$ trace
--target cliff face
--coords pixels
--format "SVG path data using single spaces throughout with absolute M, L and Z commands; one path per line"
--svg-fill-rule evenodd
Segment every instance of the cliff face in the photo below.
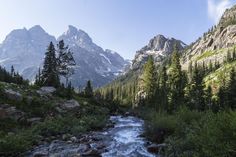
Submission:
M 185 52 L 182 59 L 183 68 L 186 69 L 188 64 L 190 61 L 195 62 L 201 63 L 204 62 L 208 65 L 210 61 L 213 62 L 216 60 L 222 63 L 228 51 L 233 51 L 236 43 L 236 6 L 235 6 L 230 9 L 226 10 L 219 22 L 219 24 L 211 29 L 196 41 L 186 48 Z

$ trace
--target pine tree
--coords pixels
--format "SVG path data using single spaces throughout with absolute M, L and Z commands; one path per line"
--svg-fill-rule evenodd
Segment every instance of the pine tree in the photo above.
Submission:
M 227 50 L 226 61 L 229 62 L 231 61 L 231 54 L 229 50 Z
M 189 85 L 188 84 L 188 89 L 187 98 L 188 104 L 191 109 L 204 110 L 205 108 L 204 94 L 203 85 L 203 74 L 202 74 L 200 69 L 197 64 L 196 62 L 194 68 L 193 72 L 193 76 L 191 81 Z
M 54 46 L 52 42 L 51 41 L 48 47 L 46 54 L 45 52 L 45 57 L 44 62 L 42 74 L 42 85 L 47 86 L 51 86 L 58 87 L 60 84 L 60 82 L 57 69 L 57 61 L 56 57 L 55 50 Z
M 235 47 L 234 47 L 232 55 L 232 60 L 235 60 L 236 58 L 236 52 Z
M 212 90 L 211 86 L 208 86 L 206 90 L 205 89 L 205 94 L 204 99 L 205 97 L 205 101 L 206 107 L 207 105 L 209 109 L 212 109 L 213 104 L 212 99 L 213 94 L 212 96 Z
M 236 80 L 235 76 L 236 77 L 234 68 L 232 68 L 232 70 L 230 72 L 230 76 L 229 81 L 227 85 L 226 90 L 227 98 L 226 103 L 230 108 L 235 109 L 236 107 Z
M 172 55 L 171 61 L 171 65 L 169 73 L 169 86 L 170 90 L 169 94 L 170 106 L 170 112 L 174 111 L 178 108 L 177 107 L 181 105 L 183 101 L 183 97 L 184 95 L 183 91 L 185 84 L 184 86 L 183 75 L 181 69 L 180 61 L 178 52 L 176 48 L 175 49 Z
M 57 64 L 59 75 L 63 76 L 66 80 L 66 87 L 68 84 L 68 80 L 70 76 L 74 74 L 74 67 L 76 64 L 74 59 L 73 56 L 72 52 L 69 49 L 67 45 L 66 47 L 63 40 L 61 40 L 57 46 L 57 54 L 58 52 Z
M 15 74 L 15 70 L 12 64 L 11 69 L 11 75 L 13 78 Z
M 209 72 L 212 72 L 213 70 L 213 65 L 211 60 L 210 59 L 209 68 Z
M 150 57 L 149 58 L 147 62 L 144 67 L 144 70 L 142 78 L 144 91 L 147 95 L 147 103 L 151 103 L 148 105 L 154 105 L 154 100 L 156 88 L 156 71 L 153 59 L 154 58 Z
M 73 90 L 74 90 L 72 86 L 71 82 L 69 82 L 66 90 L 67 90 L 67 95 L 66 93 L 67 99 L 71 99 L 73 95 Z M 64 86 L 64 85 L 63 84 L 63 86 Z
M 158 99 L 159 97 L 161 109 L 165 110 L 166 112 L 168 109 L 168 91 L 167 82 L 168 78 L 167 71 L 166 67 L 164 66 L 161 71 L 159 85 L 159 91 L 160 93 Z
M 91 82 L 92 81 L 88 80 L 84 91 L 85 95 L 85 96 L 89 97 L 93 96 L 93 89 L 91 83 Z

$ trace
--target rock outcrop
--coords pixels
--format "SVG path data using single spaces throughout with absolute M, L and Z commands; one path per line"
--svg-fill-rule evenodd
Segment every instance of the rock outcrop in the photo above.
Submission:
M 220 20 L 218 25 L 212 28 L 200 38 L 189 46 L 186 49 L 182 59 L 183 68 L 186 69 L 190 61 L 195 62 L 201 63 L 204 61 L 208 65 L 210 61 L 213 62 L 216 60 L 221 63 L 222 63 L 226 55 L 227 51 L 233 51 L 234 47 L 236 43 L 236 6 L 235 6 L 230 9 L 227 9 Z
M 179 40 L 172 38 L 167 38 L 162 35 L 157 35 L 149 41 L 148 45 L 144 46 L 141 50 L 137 51 L 134 59 L 132 62 L 132 64 L 131 69 L 134 70 L 138 69 L 148 60 L 149 56 L 153 56 L 155 63 L 157 64 L 161 63 L 164 59 L 172 53 L 174 49 L 175 44 L 178 50 L 183 50 L 183 49 L 186 45 L 186 44 Z

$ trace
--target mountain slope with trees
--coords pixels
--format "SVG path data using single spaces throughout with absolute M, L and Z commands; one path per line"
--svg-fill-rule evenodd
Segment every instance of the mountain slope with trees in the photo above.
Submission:
M 140 72 L 133 74 L 131 69 L 127 74 L 128 77 L 121 77 L 109 85 L 99 90 L 102 94 L 103 98 L 117 98 L 113 96 L 120 93 L 117 89 L 117 83 L 127 88 L 121 93 L 126 92 L 125 100 L 123 96 L 118 102 L 122 103 L 127 102 L 131 104 L 125 104 L 135 108 L 136 114 L 143 117 L 146 121 L 146 137 L 157 143 L 156 148 L 162 156 L 195 156 L 222 157 L 235 156 L 236 149 L 236 137 L 234 133 L 236 128 L 235 120 L 236 116 L 235 111 L 235 106 L 236 102 L 235 95 L 236 91 L 235 54 L 235 47 L 236 43 L 235 32 L 235 14 L 236 6 L 226 10 L 218 25 L 211 29 L 195 42 L 181 50 L 175 43 L 171 54 L 158 63 L 150 53 L 148 56 L 148 61 L 142 64 L 144 68 L 139 68 Z M 135 79 L 135 84 L 129 89 L 129 82 L 134 82 Z M 130 92 L 132 88 L 135 89 L 134 92 Z M 114 103 L 118 100 L 113 99 Z

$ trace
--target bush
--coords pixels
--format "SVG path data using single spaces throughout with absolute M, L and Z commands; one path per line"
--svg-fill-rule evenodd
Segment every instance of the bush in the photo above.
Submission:
M 176 154 L 178 156 L 194 156 L 199 157 L 203 156 L 212 157 L 222 157 L 235 156 L 236 148 L 236 133 L 235 135 L 236 127 L 235 123 L 236 117 L 235 112 L 222 112 L 216 114 L 209 111 L 205 112 L 199 113 L 199 117 L 192 121 L 186 125 L 178 125 L 175 133 L 168 137 L 164 142 L 169 143 L 169 147 L 166 151 L 166 155 L 169 156 L 172 154 Z M 192 112 L 191 110 L 186 112 Z
M 22 154 L 21 153 L 31 148 L 34 143 L 36 143 L 36 137 L 29 131 L 21 130 L 21 132 L 17 134 L 5 135 L 7 136 L 0 137 L 0 156 L 22 156 Z
M 149 139 L 158 143 L 162 143 L 166 137 L 174 132 L 176 128 L 177 122 L 175 118 L 171 115 L 163 114 L 159 113 L 159 114 L 152 113 L 150 117 L 147 119 L 149 119 L 145 126 L 146 134 Z

